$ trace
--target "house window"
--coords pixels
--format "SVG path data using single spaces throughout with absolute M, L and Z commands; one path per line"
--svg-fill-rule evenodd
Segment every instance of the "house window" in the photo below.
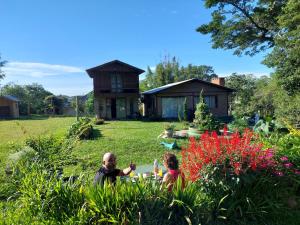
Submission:
M 204 100 L 208 107 L 211 108 L 217 108 L 217 96 L 204 96 Z
M 178 118 L 179 114 L 181 118 L 183 117 L 184 105 L 184 97 L 162 97 L 162 117 L 165 118 Z
M 204 101 L 208 107 L 209 108 L 217 108 L 218 106 L 218 100 L 217 96 L 213 95 L 206 95 L 208 96 L 204 96 Z M 199 102 L 199 98 L 198 96 L 194 96 L 194 109 L 196 109 L 196 106 Z
M 122 92 L 123 87 L 122 82 L 122 80 L 120 74 L 112 74 L 111 77 L 111 86 L 112 92 Z

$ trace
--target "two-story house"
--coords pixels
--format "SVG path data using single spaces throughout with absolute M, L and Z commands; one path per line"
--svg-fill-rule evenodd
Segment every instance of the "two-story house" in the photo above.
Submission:
M 134 117 L 138 111 L 139 87 L 139 75 L 146 71 L 125 63 L 118 60 L 116 60 L 91 68 L 86 70 L 89 76 L 93 78 L 94 94 L 94 104 L 96 116 L 99 118 L 112 119 L 123 119 L 127 118 Z

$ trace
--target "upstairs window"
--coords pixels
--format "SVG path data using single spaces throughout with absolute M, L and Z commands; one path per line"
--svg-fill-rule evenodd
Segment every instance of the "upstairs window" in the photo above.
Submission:
M 122 80 L 120 74 L 112 74 L 111 77 L 111 88 L 112 92 L 122 92 L 123 90 Z

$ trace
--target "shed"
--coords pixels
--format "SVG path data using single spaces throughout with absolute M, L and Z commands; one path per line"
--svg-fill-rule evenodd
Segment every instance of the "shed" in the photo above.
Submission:
M 16 97 L 8 95 L 4 95 L 6 96 L 0 96 L 0 118 L 18 118 L 19 116 L 19 108 L 18 104 L 19 100 Z

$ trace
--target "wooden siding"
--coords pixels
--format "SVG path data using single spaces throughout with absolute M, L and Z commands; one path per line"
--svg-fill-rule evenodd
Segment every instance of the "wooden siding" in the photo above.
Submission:
M 3 97 L 0 97 L 0 107 L 9 107 L 9 114 L 8 116 L 4 115 L 2 116 L 5 117 L 17 118 L 19 117 L 19 113 L 18 102 L 12 101 Z M 1 114 L 0 116 L 1 118 Z
M 94 86 L 94 90 L 95 94 L 110 93 L 112 93 L 111 86 L 111 78 L 112 72 L 108 73 L 101 73 L 94 77 L 93 80 Z M 137 74 L 127 73 L 117 73 L 121 75 L 122 85 L 122 92 L 120 93 L 139 93 L 139 79 Z
M 230 92 L 225 89 L 220 88 L 205 84 L 197 82 L 192 82 L 188 83 L 184 83 L 167 89 L 157 93 L 149 95 L 145 95 L 145 104 L 144 108 L 146 109 L 145 116 L 148 116 L 152 114 L 162 118 L 162 97 L 186 97 L 187 101 L 188 111 L 193 115 L 195 108 L 195 97 L 199 97 L 201 90 L 203 90 L 203 96 L 216 96 L 217 100 L 217 106 L 209 109 L 212 114 L 217 117 L 228 116 L 229 105 L 228 104 Z M 151 104 L 148 100 L 154 97 L 154 101 L 155 104 Z

